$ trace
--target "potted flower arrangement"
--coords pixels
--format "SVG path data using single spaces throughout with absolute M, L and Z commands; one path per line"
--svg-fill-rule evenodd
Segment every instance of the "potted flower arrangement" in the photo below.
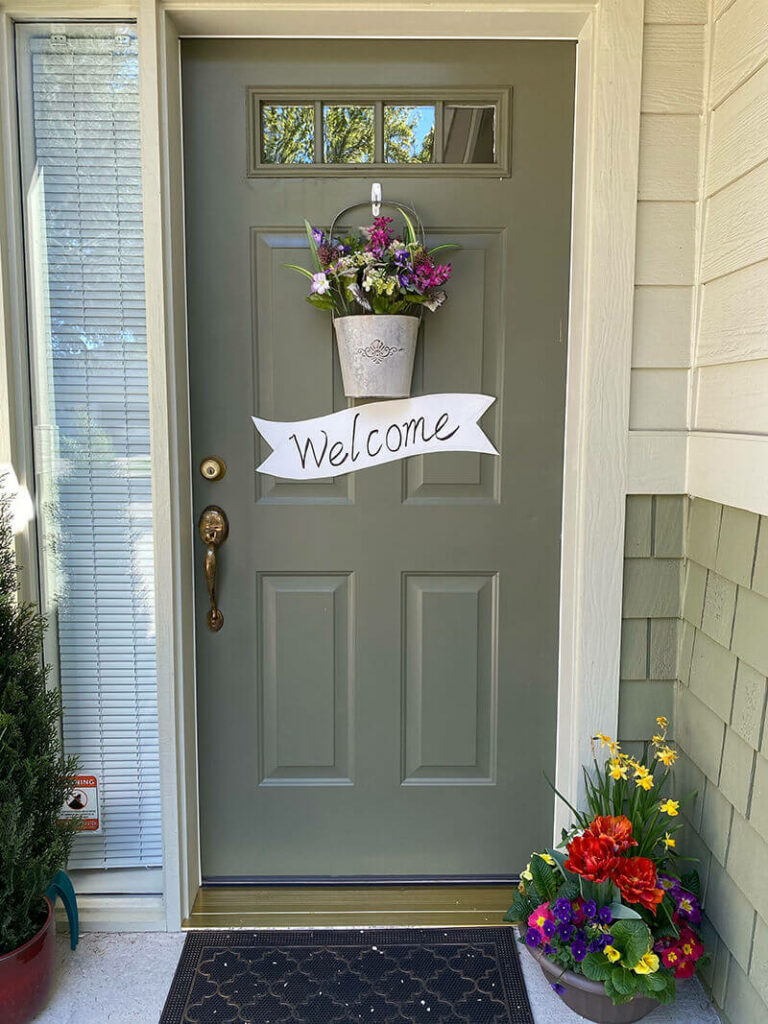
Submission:
M 65 799 L 72 794 L 71 779 L 77 769 L 76 759 L 63 756 L 59 741 L 60 694 L 46 687 L 46 672 L 42 659 L 43 619 L 31 605 L 17 600 L 17 571 L 11 522 L 10 497 L 0 477 L 0 1018 L 4 1024 L 27 1024 L 46 1003 L 54 976 L 55 933 L 52 903 L 45 894 L 55 875 L 66 863 L 74 834 L 80 827 L 79 817 L 61 824 L 58 819 Z
M 559 848 L 532 855 L 505 919 L 520 927 L 521 938 L 562 1000 L 586 1019 L 609 1024 L 627 1024 L 641 1019 L 659 1003 L 674 1002 L 676 980 L 691 977 L 705 952 L 700 937 L 699 880 L 696 871 L 682 872 L 675 836 L 681 826 L 674 823 L 681 805 L 695 794 L 676 801 L 665 793 L 677 754 L 667 737 L 668 720 L 658 717 L 659 732 L 644 744 L 641 758 L 629 757 L 611 737 L 599 734 L 592 740 L 594 771 L 584 771 L 588 812 L 581 812 L 568 803 L 575 820 L 570 830 L 564 830 Z M 607 750 L 607 757 L 599 765 L 594 743 Z
M 285 266 L 304 274 L 310 280 L 310 293 L 306 300 L 319 309 L 331 312 L 336 335 L 345 393 L 349 397 L 404 397 L 410 394 L 414 357 L 422 310 L 436 311 L 444 302 L 447 294 L 441 289 L 451 276 L 451 265 L 437 262 L 434 257 L 439 250 L 459 248 L 448 244 L 429 249 L 418 235 L 407 212 L 398 206 L 404 221 L 403 237 L 393 234 L 391 217 L 376 216 L 371 225 L 339 238 L 335 237 L 332 224 L 329 234 L 305 222 L 314 271 L 290 263 Z

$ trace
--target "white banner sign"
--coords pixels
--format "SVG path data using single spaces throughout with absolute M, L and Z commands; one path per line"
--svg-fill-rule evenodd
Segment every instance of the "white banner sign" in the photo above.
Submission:
M 494 397 L 475 394 L 449 393 L 373 403 L 308 420 L 293 422 L 270 421 L 252 417 L 256 428 L 274 451 L 258 468 L 258 472 L 289 479 L 308 479 L 339 476 L 349 472 L 411 456 L 441 451 L 470 451 L 498 455 L 497 451 L 476 422 L 494 401 Z

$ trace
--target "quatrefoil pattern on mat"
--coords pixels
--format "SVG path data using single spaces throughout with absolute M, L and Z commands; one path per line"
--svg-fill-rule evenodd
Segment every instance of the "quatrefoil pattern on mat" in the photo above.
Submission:
M 407 1024 L 533 1024 L 512 928 L 483 929 L 398 929 L 372 930 L 194 932 L 188 936 L 159 1024 Z

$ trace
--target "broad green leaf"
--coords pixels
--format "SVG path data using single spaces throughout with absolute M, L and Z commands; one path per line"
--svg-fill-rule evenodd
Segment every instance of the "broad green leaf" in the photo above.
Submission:
M 618 964 L 613 966 L 610 975 L 610 979 L 616 989 L 621 995 L 630 996 L 636 994 L 638 986 L 637 981 L 637 976 L 630 970 Z
M 558 887 L 553 870 L 541 857 L 534 855 L 531 859 L 531 866 L 530 870 L 537 888 L 544 896 L 546 900 L 551 901 L 555 898 Z
M 582 971 L 585 977 L 594 981 L 605 981 L 610 973 L 611 966 L 602 953 L 588 953 L 582 964 Z
M 631 908 L 621 903 L 615 902 L 608 905 L 614 920 L 625 919 L 641 919 L 641 915 Z
M 696 870 L 683 874 L 680 880 L 683 888 L 698 898 L 700 897 L 701 887 L 700 880 L 698 872 Z
M 651 936 L 647 925 L 641 920 L 620 920 L 611 925 L 611 934 L 613 938 L 613 945 L 622 953 L 622 963 L 629 968 L 634 968 L 647 951 L 651 943 Z
M 327 310 L 334 310 L 333 302 L 330 296 L 314 294 L 315 295 L 306 296 L 306 301 L 318 309 Z

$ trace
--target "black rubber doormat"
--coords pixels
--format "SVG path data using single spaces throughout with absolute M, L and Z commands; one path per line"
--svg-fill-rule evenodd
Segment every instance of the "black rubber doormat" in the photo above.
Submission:
M 495 928 L 193 932 L 188 935 L 159 1024 L 427 1024 L 534 1024 L 512 928 Z

